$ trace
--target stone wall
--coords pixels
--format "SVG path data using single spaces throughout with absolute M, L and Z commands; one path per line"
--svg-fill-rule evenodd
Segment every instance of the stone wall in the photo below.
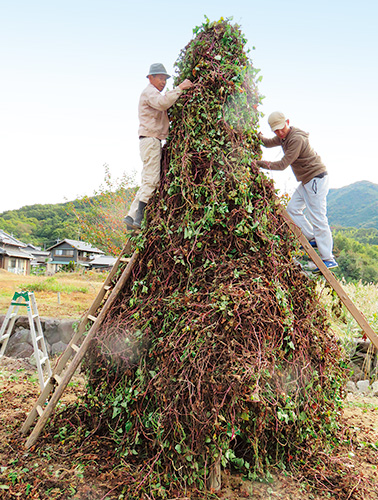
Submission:
M 79 324 L 79 320 L 68 319 L 42 318 L 40 320 L 46 344 L 47 350 L 50 356 L 63 352 L 73 335 L 75 326 Z M 31 337 L 29 321 L 27 316 L 17 316 L 12 332 L 11 336 L 8 341 L 7 347 L 4 355 L 13 358 L 21 358 L 29 360 L 34 357 L 34 350 Z M 0 315 L 0 326 L 3 322 L 6 315 Z

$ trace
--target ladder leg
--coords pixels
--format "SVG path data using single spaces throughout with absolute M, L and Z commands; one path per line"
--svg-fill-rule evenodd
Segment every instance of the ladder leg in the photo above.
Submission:
M 23 297 L 21 294 L 16 300 L 12 299 L 12 301 L 5 318 L 4 319 L 2 326 L 0 330 L 0 342 L 2 345 L 0 352 L 0 357 L 4 355 L 10 336 L 11 336 L 16 319 L 20 305 L 27 305 L 20 303 Z
M 28 308 L 28 314 L 29 324 L 31 335 L 34 351 L 38 375 L 41 388 L 41 392 L 44 388 L 44 379 L 42 367 L 41 362 L 40 351 L 38 345 L 34 324 L 34 320 L 32 316 L 32 313 L 30 308 Z
M 0 342 L 2 342 L 2 344 L 0 352 L 0 357 L 4 355 L 9 339 L 11 335 L 16 318 L 14 315 L 9 322 L 9 317 L 4 319 L 3 325 L 4 327 L 0 336 Z
M 51 378 L 46 382 L 45 386 L 31 412 L 30 412 L 21 429 L 21 433 L 25 434 L 30 428 L 35 419 L 38 417 L 38 412 L 36 408 L 43 407 L 50 393 L 54 387 L 54 382 L 52 378 Z
M 45 367 L 45 371 L 47 372 L 47 376 L 50 377 L 52 373 L 51 370 L 50 362 L 43 331 L 40 319 L 36 301 L 35 297 L 33 292 L 30 292 L 29 295 L 31 301 L 32 311 L 32 316 L 34 319 L 37 330 L 37 347 L 40 345 L 42 354 L 43 354 L 43 358 L 40 363 Z

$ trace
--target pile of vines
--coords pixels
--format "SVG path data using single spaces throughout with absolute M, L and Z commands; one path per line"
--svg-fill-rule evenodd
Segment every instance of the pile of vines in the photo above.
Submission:
M 308 279 L 295 264 L 292 255 L 298 246 L 278 210 L 273 183 L 254 165 L 261 153 L 257 134 L 260 96 L 257 89 L 258 75 L 245 49 L 246 41 L 238 26 L 224 20 L 214 22 L 206 21 L 178 57 L 176 84 L 188 77 L 195 83 L 194 88 L 184 93 L 170 111 L 171 129 L 163 153 L 161 186 L 148 205 L 141 232 L 135 238 L 139 259 L 126 286 L 119 294 L 87 356 L 88 387 L 84 407 L 92 427 L 110 439 L 116 451 L 132 467 L 123 489 L 128 498 L 163 498 L 189 488 L 204 492 L 207 488 L 206 480 L 215 463 L 220 461 L 222 468 L 235 468 L 251 478 L 264 473 L 273 465 L 287 468 L 292 464 L 300 469 L 308 458 L 333 447 L 339 430 L 339 419 L 346 374 L 341 353 L 316 294 L 314 282 Z M 345 477 L 339 490 L 333 483 L 329 491 L 350 491 L 349 478 Z

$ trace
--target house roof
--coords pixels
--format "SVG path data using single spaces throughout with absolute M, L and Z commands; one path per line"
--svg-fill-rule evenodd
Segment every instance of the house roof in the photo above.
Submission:
M 41 250 L 41 248 L 39 247 L 37 247 L 29 243 L 26 247 L 25 250 L 26 250 L 32 254 L 34 256 L 40 256 L 44 257 L 44 256 L 48 257 L 50 254 L 50 252 Z
M 20 248 L 11 248 L 8 247 L 4 248 L 0 248 L 0 254 L 6 255 L 9 257 L 22 258 L 32 260 L 34 257 L 29 253 L 24 251 Z
M 93 247 L 88 243 L 80 241 L 68 239 L 65 239 L 58 242 L 54 245 L 48 248 L 47 250 L 49 251 L 65 243 L 76 249 L 80 251 L 83 251 L 91 253 L 104 254 L 104 252 L 99 249 L 95 247 Z
M 0 244 L 7 245 L 9 245 L 19 247 L 26 247 L 26 244 L 23 243 L 12 236 L 8 234 L 1 229 L 0 230 Z
M 105 255 L 100 255 L 90 261 L 89 264 L 91 267 L 92 265 L 99 266 L 113 266 L 116 260 L 116 258 L 111 256 Z

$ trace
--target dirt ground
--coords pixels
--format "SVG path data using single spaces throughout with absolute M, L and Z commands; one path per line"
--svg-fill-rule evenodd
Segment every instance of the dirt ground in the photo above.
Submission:
M 42 433 L 40 442 L 29 450 L 24 449 L 26 438 L 19 432 L 39 393 L 39 384 L 35 369 L 21 360 L 2 357 L 0 361 L 0 499 L 29 499 L 122 500 L 126 497 L 121 495 L 123 481 L 122 474 L 122 463 L 108 450 L 106 443 L 85 439 L 74 449 L 65 447 L 62 439 L 44 441 Z M 376 500 L 378 493 L 378 397 L 350 396 L 346 397 L 343 418 L 346 434 L 351 436 L 349 446 L 341 447 L 334 459 L 339 460 L 355 479 L 356 489 L 346 496 L 345 500 L 356 498 L 364 500 Z M 239 476 L 223 471 L 222 476 L 222 489 L 216 496 L 227 500 L 248 499 L 261 500 L 318 500 L 331 497 L 311 491 L 308 482 L 277 471 L 270 481 L 253 482 L 245 481 Z M 77 374 L 65 391 L 60 404 L 68 404 L 77 399 L 77 395 L 83 388 L 84 380 Z M 188 500 L 194 498 L 184 491 L 182 495 L 170 500 Z M 217 498 L 209 493 L 209 499 Z

